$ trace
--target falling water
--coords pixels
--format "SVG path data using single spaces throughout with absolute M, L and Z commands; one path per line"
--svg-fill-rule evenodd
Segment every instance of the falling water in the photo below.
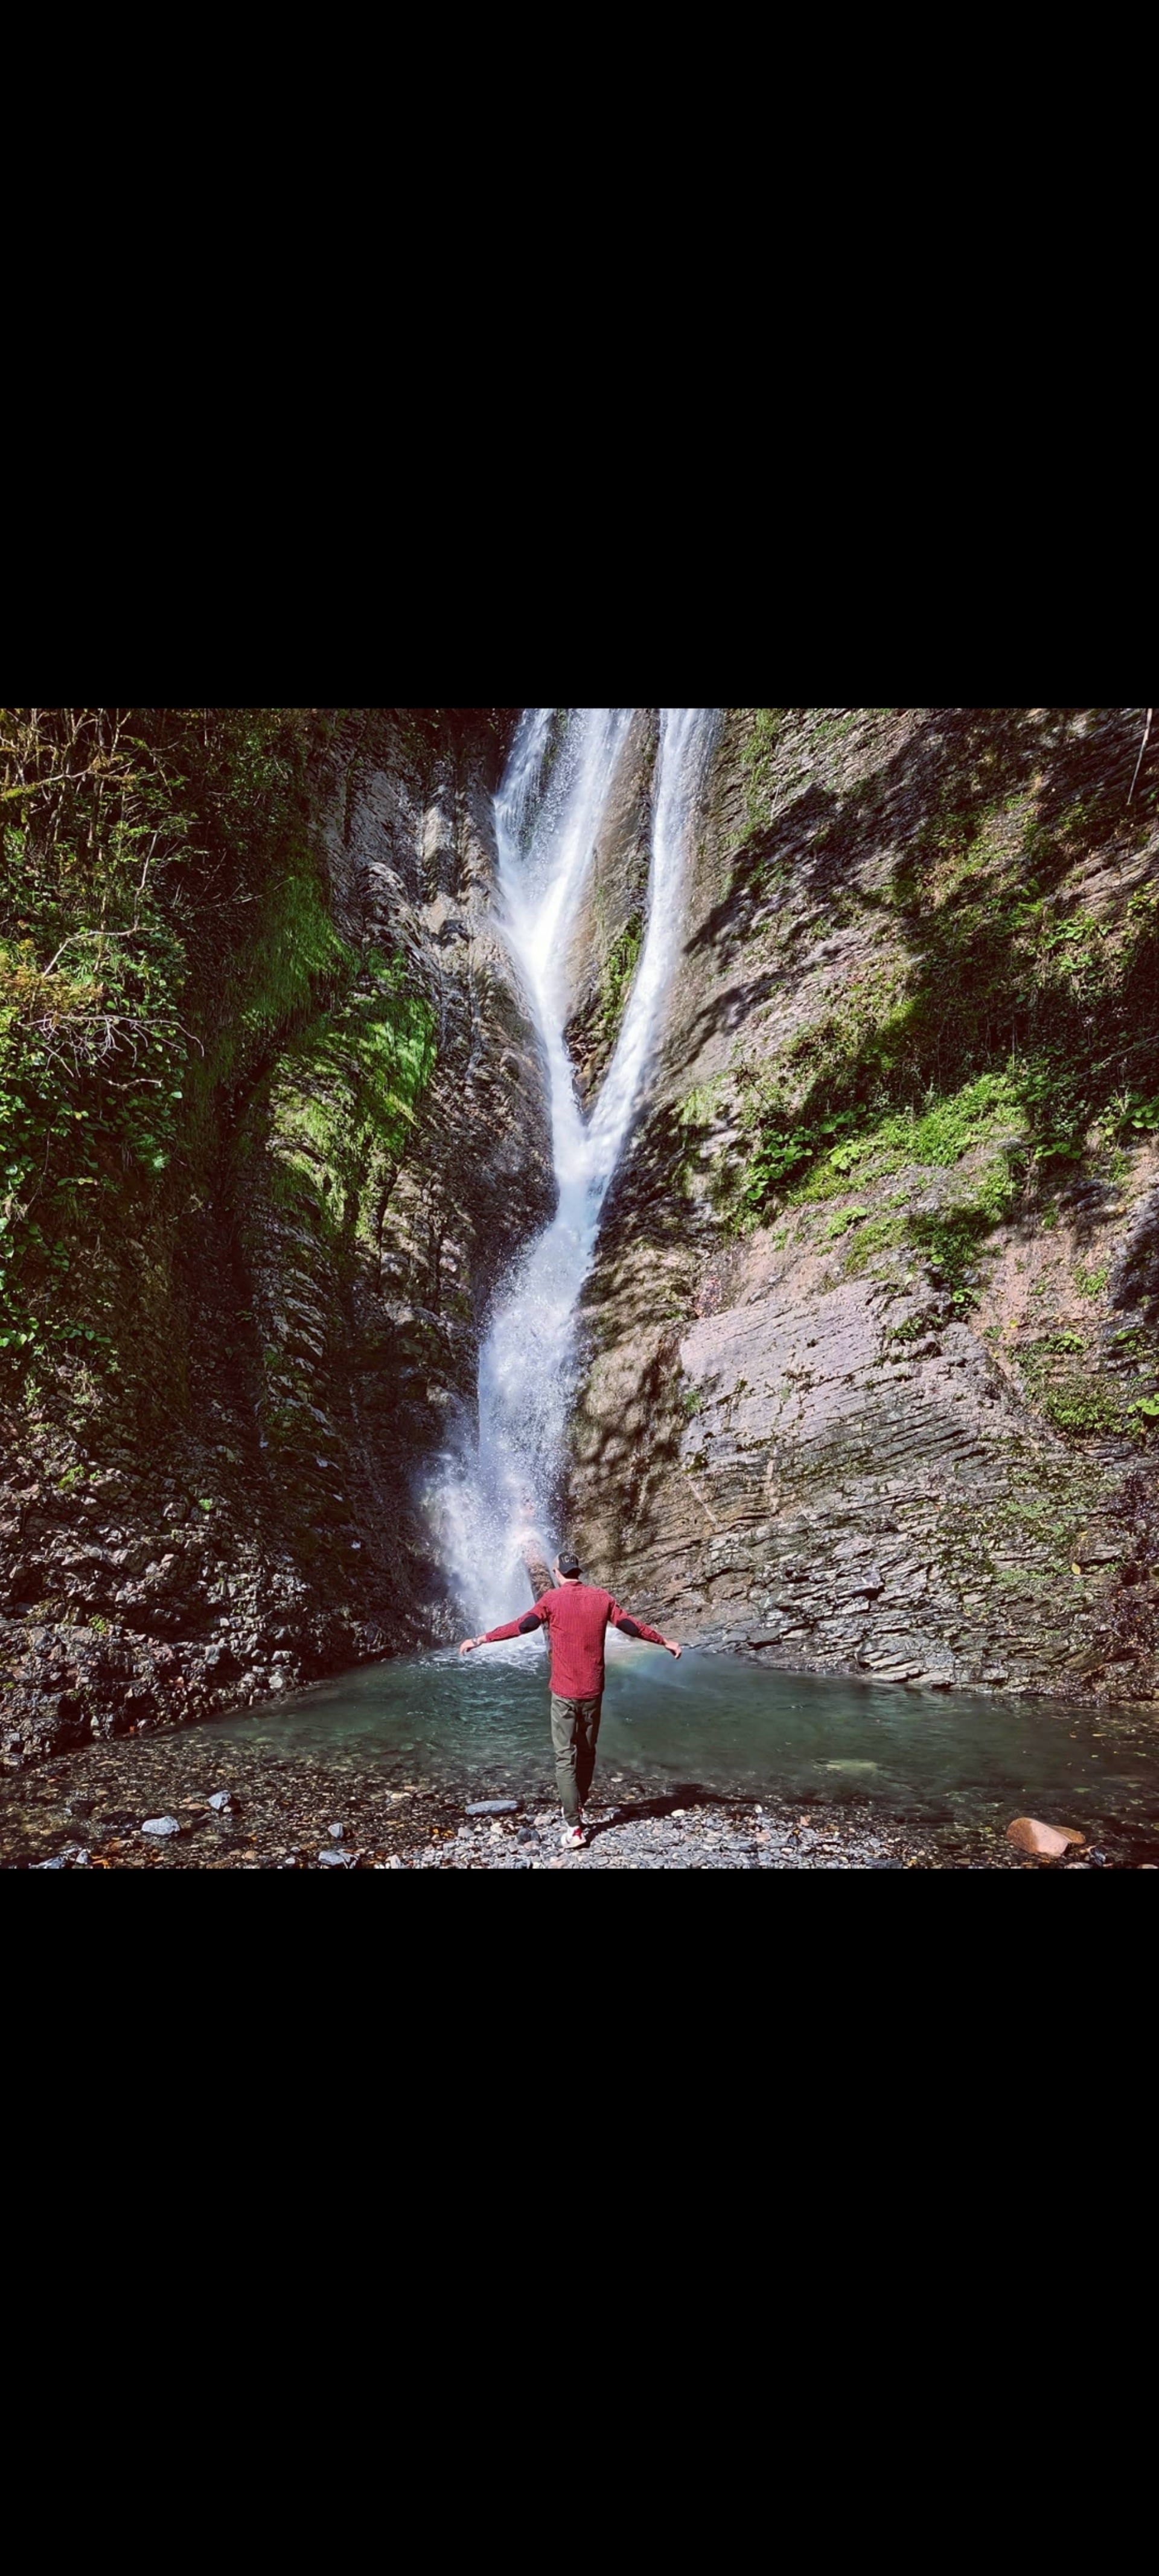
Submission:
M 493 1310 L 479 1365 L 477 1455 L 448 1462 L 434 1505 L 442 1550 L 468 1615 L 493 1623 L 528 1606 L 524 1549 L 534 1530 L 550 1556 L 559 1538 L 551 1523 L 563 1441 L 575 1384 L 575 1312 L 591 1261 L 603 1202 L 633 1121 L 656 1042 L 679 935 L 683 865 L 715 722 L 713 709 L 662 709 L 655 783 L 648 916 L 643 949 L 611 1062 L 588 1121 L 580 1108 L 563 1035 L 571 997 L 563 984 L 569 938 L 633 709 L 577 709 L 559 742 L 550 708 L 525 712 L 496 804 L 499 881 L 506 933 L 533 1007 L 548 1065 L 554 1167 L 558 1191 L 556 1214 L 506 1281 Z

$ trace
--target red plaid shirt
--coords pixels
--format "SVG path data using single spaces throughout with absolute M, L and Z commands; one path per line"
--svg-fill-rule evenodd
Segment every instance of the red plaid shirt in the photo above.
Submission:
M 663 1646 L 664 1638 L 654 1629 L 626 1613 L 605 1590 L 569 1580 L 560 1587 L 543 1594 L 528 1613 L 488 1633 L 482 1642 L 497 1642 L 532 1632 L 538 1625 L 548 1626 L 551 1643 L 551 1690 L 560 1697 L 570 1699 L 595 1697 L 603 1690 L 605 1678 L 604 1639 L 607 1626 L 612 1623 L 627 1635 Z

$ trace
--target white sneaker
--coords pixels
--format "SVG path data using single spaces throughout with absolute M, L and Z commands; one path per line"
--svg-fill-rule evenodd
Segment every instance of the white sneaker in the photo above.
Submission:
M 582 1823 L 566 1826 L 562 1832 L 560 1839 L 563 1847 L 575 1849 L 587 1847 L 587 1835 Z

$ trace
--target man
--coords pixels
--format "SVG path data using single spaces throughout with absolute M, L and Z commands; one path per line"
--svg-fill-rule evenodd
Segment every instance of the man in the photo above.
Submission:
M 482 1636 L 463 1640 L 459 1650 L 462 1656 L 485 1643 L 504 1641 L 546 1625 L 551 1643 L 551 1723 L 558 1786 L 565 1819 L 561 1838 L 565 1848 L 582 1848 L 588 1842 L 582 1813 L 593 1775 L 605 1677 L 604 1635 L 611 1622 L 625 1635 L 661 1645 L 678 1660 L 682 1647 L 624 1612 L 606 1591 L 581 1583 L 578 1558 L 562 1550 L 552 1569 L 559 1589 L 545 1591 L 527 1614 Z

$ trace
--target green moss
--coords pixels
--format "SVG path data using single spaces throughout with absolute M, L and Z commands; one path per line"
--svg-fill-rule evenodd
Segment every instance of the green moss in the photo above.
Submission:
M 104 1229 L 122 1232 L 135 1203 L 155 1207 L 188 1181 L 206 1133 L 205 1105 L 239 988 L 236 961 L 272 883 L 308 874 L 307 730 L 294 709 L 0 709 L 0 1174 L 0 1347 L 47 1352 L 79 1337 L 111 1354 L 113 1317 L 76 1309 Z M 282 972 L 274 940 L 261 961 L 267 979 Z
M 924 744 L 838 794 L 814 776 L 807 789 L 808 902 L 824 902 L 827 923 L 875 908 L 888 918 L 895 962 L 864 971 L 836 1009 L 803 1033 L 749 1086 L 747 1155 L 735 1189 L 739 1223 L 802 1188 L 835 1196 L 842 1174 L 830 1161 L 836 1144 L 874 1137 L 885 1154 L 895 1149 L 883 1131 L 901 1114 L 928 1132 L 913 1150 L 915 1161 L 954 1162 L 973 1139 L 935 1130 L 950 1103 L 960 1110 L 980 1079 L 996 1085 L 995 1108 L 1023 1144 L 1024 1171 L 1039 1195 L 1054 1170 L 1159 1129 L 1159 1036 L 1154 1009 L 1159 914 L 1152 889 L 1135 896 L 1115 925 L 1096 918 L 1073 893 L 1073 870 L 1126 829 L 1141 842 L 1150 814 L 1123 823 L 1123 784 L 1100 723 L 1071 731 L 1071 716 L 964 710 L 923 720 Z M 798 711 L 756 710 L 745 762 L 767 813 L 774 772 L 791 786 Z M 801 831 L 792 802 L 743 856 L 735 883 L 751 907 L 765 875 L 796 863 Z M 858 853 L 896 835 L 897 765 L 907 762 L 908 812 L 903 850 L 884 884 L 858 878 Z M 803 726 L 810 743 L 836 739 L 859 711 L 824 712 Z
M 845 1276 L 852 1277 L 863 1275 L 874 1259 L 881 1253 L 899 1244 L 906 1238 L 906 1224 L 904 1218 L 885 1215 L 861 1225 L 855 1242 L 846 1255 L 844 1266 Z
M 678 1110 L 678 1123 L 684 1130 L 699 1130 L 705 1128 L 716 1114 L 723 1096 L 724 1078 L 717 1075 L 704 1085 L 694 1087 L 685 1097 Z
M 836 1212 L 829 1219 L 823 1231 L 823 1240 L 827 1242 L 838 1240 L 853 1227 L 861 1224 L 868 1217 L 869 1211 L 864 1205 L 852 1205 Z
M 309 1022 L 281 1058 L 270 1093 L 275 1187 L 290 1202 L 307 1201 L 327 1229 L 372 1242 L 375 1206 L 392 1183 L 435 1061 L 435 1023 L 429 1003 L 411 989 L 402 965 L 371 950 L 359 966 L 355 986 L 330 1011 Z
M 851 1180 L 879 1179 L 908 1166 L 932 1169 L 951 1167 L 972 1150 L 1001 1134 L 1015 1144 L 1025 1128 L 1015 1085 L 1008 1075 L 993 1074 L 978 1077 L 953 1096 L 928 1098 L 922 1108 L 887 1115 L 853 1133 L 854 1113 L 838 1114 L 820 1123 L 820 1133 L 803 1124 L 786 1133 L 774 1149 L 802 1160 L 814 1157 L 808 1177 L 785 1190 L 786 1204 L 832 1199 L 848 1189 Z M 742 1187 L 751 1202 L 764 1186 L 760 1145 Z
M 600 1046 L 608 1052 L 614 1046 L 641 952 L 645 926 L 642 912 L 637 912 L 629 920 L 611 946 L 602 970 L 597 1030 Z
M 752 728 L 741 756 L 746 780 L 746 812 L 749 831 L 754 830 L 767 815 L 773 772 L 789 710 L 777 708 L 758 708 L 751 710 Z

